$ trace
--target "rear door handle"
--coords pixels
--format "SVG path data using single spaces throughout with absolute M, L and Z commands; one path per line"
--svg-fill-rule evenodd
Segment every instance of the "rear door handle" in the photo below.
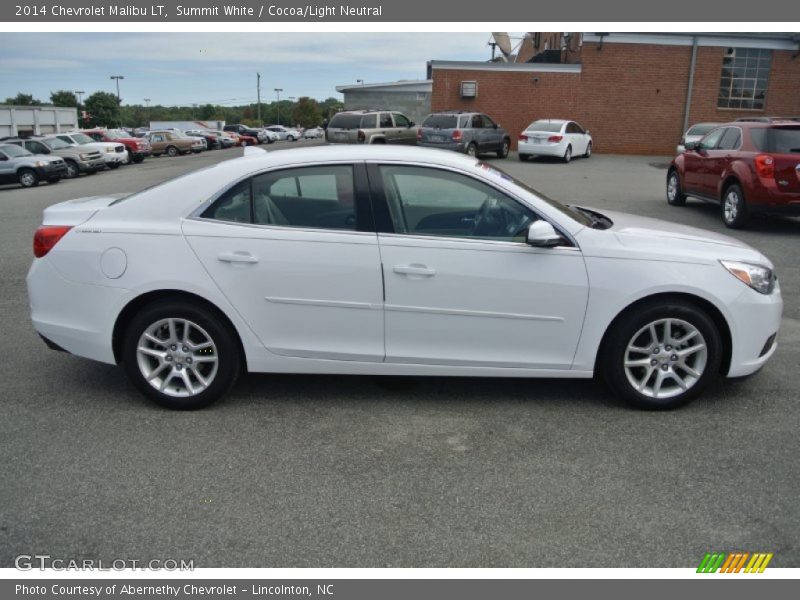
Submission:
M 258 262 L 258 258 L 248 252 L 240 251 L 234 252 L 225 252 L 218 254 L 218 260 L 222 262 L 233 263 L 247 263 L 252 264 Z
M 416 264 L 409 265 L 395 265 L 393 269 L 395 273 L 412 276 L 430 277 L 435 275 L 436 273 L 435 269 L 427 267 L 426 265 Z

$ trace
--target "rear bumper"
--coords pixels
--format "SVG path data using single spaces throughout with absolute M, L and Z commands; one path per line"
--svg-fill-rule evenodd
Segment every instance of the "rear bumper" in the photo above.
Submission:
M 560 157 L 564 155 L 567 147 L 566 142 L 552 143 L 537 143 L 520 141 L 518 144 L 518 153 L 525 155 L 554 156 Z
M 745 189 L 745 197 L 747 201 L 748 210 L 754 213 L 767 213 L 782 214 L 792 216 L 800 216 L 800 192 L 782 192 L 774 181 L 754 181 L 750 190 Z

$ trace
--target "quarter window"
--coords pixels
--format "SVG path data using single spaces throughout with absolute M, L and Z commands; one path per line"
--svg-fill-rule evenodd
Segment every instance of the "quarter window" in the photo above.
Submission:
M 527 229 L 536 218 L 532 211 L 488 185 L 465 176 L 447 171 L 428 168 L 384 165 L 380 167 L 381 179 L 396 233 L 525 242 Z
M 747 109 L 764 109 L 765 105 L 772 54 L 771 50 L 752 48 L 728 48 L 723 60 L 718 101 L 718 106 L 722 108 Z

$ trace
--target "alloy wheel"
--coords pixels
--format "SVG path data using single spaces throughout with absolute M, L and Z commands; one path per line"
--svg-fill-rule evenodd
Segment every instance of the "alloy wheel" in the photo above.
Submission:
M 141 374 L 150 385 L 161 393 L 174 397 L 184 397 L 195 396 L 208 388 L 216 377 L 219 363 L 219 355 L 216 344 L 206 330 L 188 319 L 176 318 L 168 318 L 159 320 L 147 327 L 139 338 L 136 350 L 137 363 Z
M 626 376 L 631 386 L 641 394 L 650 398 L 661 399 L 671 398 L 682 394 L 694 386 L 701 378 L 708 362 L 708 350 L 706 342 L 700 331 L 693 325 L 685 320 L 673 318 L 664 318 L 652 322 L 639 329 L 629 341 L 624 356 L 624 367 Z
M 668 199 L 672 202 L 677 198 L 678 192 L 678 180 L 677 175 L 673 172 L 670 176 L 668 180 L 667 193 Z
M 726 193 L 723 208 L 724 217 L 726 222 L 731 223 L 737 220 L 739 212 L 739 204 L 740 200 L 737 193 L 733 188 Z

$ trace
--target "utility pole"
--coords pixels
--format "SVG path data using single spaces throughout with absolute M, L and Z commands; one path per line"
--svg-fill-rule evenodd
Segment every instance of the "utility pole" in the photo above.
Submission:
M 117 95 L 118 105 L 121 105 L 120 91 L 119 84 L 119 80 L 124 79 L 124 76 L 120 75 L 115 75 L 110 77 L 110 79 L 115 80 L 116 80 L 116 85 Z
M 81 120 L 84 120 L 84 125 L 85 123 L 85 119 L 83 119 L 82 101 L 82 97 L 85 92 L 86 91 L 81 90 L 79 91 L 74 91 L 77 97 L 78 101 L 78 109 L 79 117 L 78 115 L 79 124 Z
M 144 100 L 148 109 L 149 109 L 149 104 L 151 100 L 150 98 L 145 98 L 142 100 Z
M 263 125 L 261 118 L 261 111 L 260 90 L 260 77 L 261 79 L 260 73 L 257 72 L 257 118 L 259 126 Z
M 276 91 L 277 99 L 277 112 L 278 122 L 279 126 L 281 124 L 280 115 L 280 92 L 284 91 L 283 90 L 282 88 L 274 88 L 275 93 Z

